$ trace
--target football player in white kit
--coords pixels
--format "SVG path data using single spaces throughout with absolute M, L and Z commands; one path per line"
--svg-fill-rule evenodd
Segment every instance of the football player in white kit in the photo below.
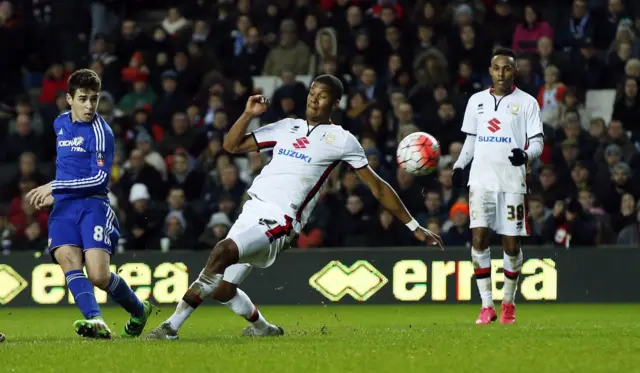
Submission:
M 454 165 L 453 184 L 462 185 L 463 169 L 472 161 L 469 180 L 470 227 L 472 231 L 472 248 L 471 252 L 475 275 L 483 306 L 475 324 L 488 324 L 498 319 L 492 297 L 491 264 L 489 241 L 492 231 L 501 235 L 504 252 L 504 293 L 500 323 L 510 324 L 516 321 L 515 305 L 514 301 L 518 279 L 523 262 L 523 256 L 520 246 L 520 237 L 529 235 L 525 197 L 527 192 L 526 176 L 529 162 L 541 155 L 543 148 L 543 127 L 539 106 L 535 98 L 514 86 L 514 79 L 517 68 L 517 59 L 515 53 L 508 49 L 499 49 L 493 55 L 489 69 L 493 82 L 492 88 L 473 94 L 467 104 L 462 129 L 467 135 L 459 158 Z
M 247 134 L 247 129 L 251 120 L 265 112 L 268 106 L 266 98 L 258 95 L 249 98 L 244 112 L 234 124 L 224 140 L 224 150 L 234 154 L 258 151 L 273 151 L 272 159 L 255 179 L 248 191 L 249 200 L 244 204 L 240 215 L 230 230 L 228 236 L 214 247 L 205 267 L 179 303 L 173 315 L 148 335 L 149 339 L 176 339 L 179 328 L 204 299 L 213 295 L 216 299 L 221 300 L 216 294 L 222 292 L 237 298 L 241 290 L 236 288 L 254 266 L 264 268 L 269 267 L 302 229 L 318 199 L 318 191 L 335 167 L 341 162 L 345 162 L 355 169 L 358 176 L 370 189 L 382 206 L 407 225 L 417 239 L 429 244 L 443 246 L 439 236 L 420 226 L 407 210 L 393 189 L 369 167 L 364 150 L 352 134 L 331 122 L 331 114 L 338 106 L 343 93 L 343 87 L 339 79 L 331 75 L 322 75 L 315 79 L 308 94 L 306 112 L 307 119 L 284 119 Z M 258 325 L 254 322 L 242 332 L 245 336 L 283 335 L 282 329 L 265 321 Z M 238 301 L 238 308 L 243 307 L 247 309 L 246 314 L 254 313 L 255 308 L 246 294 L 242 293 L 244 301 Z

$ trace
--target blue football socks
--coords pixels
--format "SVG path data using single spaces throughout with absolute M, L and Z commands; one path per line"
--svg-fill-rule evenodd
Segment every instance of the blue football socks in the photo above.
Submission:
M 144 306 L 140 300 L 126 282 L 117 274 L 112 273 L 106 290 L 111 296 L 113 300 L 121 306 L 134 317 L 140 317 L 144 316 Z
M 90 319 L 94 317 L 101 317 L 101 312 L 94 293 L 94 286 L 89 281 L 82 270 L 73 270 L 66 273 L 65 274 L 68 287 L 74 297 L 76 304 L 86 319 Z

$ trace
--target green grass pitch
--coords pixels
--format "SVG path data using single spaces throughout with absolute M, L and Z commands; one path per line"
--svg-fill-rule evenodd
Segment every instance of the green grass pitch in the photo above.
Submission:
M 217 306 L 203 307 L 197 310 L 181 331 L 179 341 L 155 341 L 116 339 L 109 341 L 83 340 L 73 332 L 72 323 L 80 314 L 75 308 L 0 308 L 0 330 L 8 339 L 0 345 L 0 372 L 233 372 L 273 372 L 278 373 L 301 372 L 507 372 L 511 373 L 532 372 L 640 372 L 640 305 L 542 305 L 520 304 L 518 311 L 518 325 L 504 326 L 497 323 L 487 326 L 473 325 L 479 306 L 464 305 L 348 306 L 338 305 L 261 307 L 262 311 L 269 320 L 282 326 L 287 334 L 283 338 L 249 339 L 239 336 L 245 322 L 225 308 Z M 123 310 L 109 307 L 104 309 L 105 318 L 118 335 L 127 317 Z M 148 330 L 167 318 L 174 309 L 165 307 L 152 317 Z

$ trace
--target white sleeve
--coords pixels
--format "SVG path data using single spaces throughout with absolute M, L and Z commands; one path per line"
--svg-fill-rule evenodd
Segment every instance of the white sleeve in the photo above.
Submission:
M 350 133 L 348 133 L 343 149 L 341 160 L 348 163 L 352 168 L 357 169 L 363 168 L 368 166 L 368 161 L 364 150 L 361 145 L 355 137 Z
M 258 151 L 262 152 L 271 150 L 275 147 L 278 140 L 278 135 L 285 122 L 288 119 L 284 119 L 279 121 L 266 125 L 255 130 L 251 132 L 252 137 L 253 136 L 258 148 Z
M 470 163 L 474 156 L 476 137 L 475 135 L 467 135 L 459 156 L 453 167 L 455 169 L 460 168 L 464 168 Z
M 532 100 L 527 113 L 526 122 L 526 126 L 527 140 L 531 140 L 535 137 L 543 136 L 544 135 L 542 118 L 541 117 L 540 108 L 538 103 L 536 100 Z
M 468 101 L 466 107 L 461 131 L 469 135 L 477 135 L 477 120 L 476 116 L 477 108 L 473 106 L 475 106 L 475 101 L 472 96 Z
M 544 142 L 542 136 L 537 136 L 528 140 L 528 145 L 526 150 L 525 151 L 527 154 L 529 159 L 532 160 L 537 158 L 542 154 Z

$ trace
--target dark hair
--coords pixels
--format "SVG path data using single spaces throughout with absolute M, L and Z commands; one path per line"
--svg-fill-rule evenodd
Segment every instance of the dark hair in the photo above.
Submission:
M 338 78 L 334 76 L 329 74 L 324 74 L 326 75 L 321 75 L 316 78 L 313 83 L 318 83 L 325 84 L 329 88 L 329 92 L 333 101 L 341 99 L 344 93 L 344 88 L 342 82 Z
M 98 75 L 95 71 L 88 69 L 81 69 L 76 71 L 69 77 L 68 82 L 68 93 L 73 97 L 78 89 L 100 92 L 101 88 L 101 81 Z
M 514 62 L 514 64 L 517 60 L 517 54 L 511 49 L 501 47 L 503 48 L 498 48 L 493 54 L 492 59 L 497 56 L 505 56 L 513 58 Z

